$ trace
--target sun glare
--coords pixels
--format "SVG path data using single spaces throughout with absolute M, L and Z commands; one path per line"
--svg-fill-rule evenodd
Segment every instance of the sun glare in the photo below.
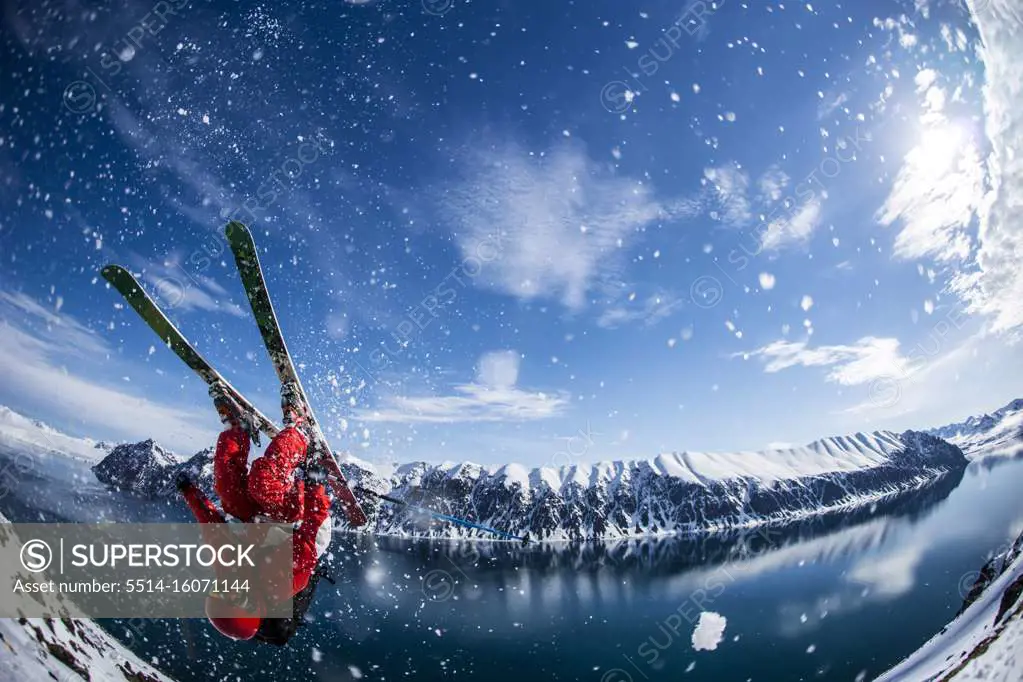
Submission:
M 968 144 L 968 140 L 962 129 L 954 125 L 945 125 L 926 129 L 922 132 L 918 146 L 914 152 L 922 169 L 929 173 L 941 174 L 948 170 L 953 163 L 962 153 Z

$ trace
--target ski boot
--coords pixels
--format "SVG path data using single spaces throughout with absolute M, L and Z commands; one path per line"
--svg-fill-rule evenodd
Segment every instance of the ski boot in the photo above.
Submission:
M 222 423 L 226 425 L 241 427 L 256 446 L 260 446 L 260 432 L 255 426 L 251 417 L 227 391 L 225 385 L 219 381 L 215 381 L 210 384 L 209 392 Z

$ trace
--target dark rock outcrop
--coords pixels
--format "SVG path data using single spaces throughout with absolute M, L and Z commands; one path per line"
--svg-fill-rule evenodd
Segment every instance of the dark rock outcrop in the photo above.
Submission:
M 174 481 L 179 472 L 184 471 L 204 489 L 208 491 L 212 489 L 212 451 L 208 449 L 201 451 L 183 463 L 151 439 L 137 443 L 119 445 L 113 448 L 107 456 L 91 468 L 99 481 L 114 488 L 152 499 L 164 497 L 175 492 Z

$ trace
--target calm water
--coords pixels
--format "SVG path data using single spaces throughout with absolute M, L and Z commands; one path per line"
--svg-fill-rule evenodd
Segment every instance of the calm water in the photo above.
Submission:
M 638 682 L 646 680 L 849 680 L 876 675 L 916 648 L 954 616 L 970 579 L 987 555 L 1023 529 L 1023 461 L 1013 460 L 947 477 L 921 492 L 838 518 L 831 517 L 783 529 L 768 529 L 747 537 L 719 536 L 696 540 L 530 547 L 338 537 L 333 545 L 335 586 L 322 581 L 310 615 L 314 617 L 285 650 L 223 641 L 202 621 L 105 622 L 109 629 L 132 649 L 180 679 L 307 680 L 387 679 L 580 680 L 595 682 Z M 15 493 L 0 500 L 0 510 L 14 520 L 175 520 L 189 518 L 178 503 L 147 503 L 107 492 L 72 467 L 42 468 L 24 475 Z M 722 639 L 713 650 L 694 650 L 693 634 L 700 611 L 714 611 L 726 620 Z

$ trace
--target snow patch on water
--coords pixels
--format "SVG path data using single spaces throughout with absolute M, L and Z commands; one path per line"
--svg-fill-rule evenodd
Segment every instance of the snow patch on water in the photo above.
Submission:
M 705 650 L 714 651 L 723 639 L 727 621 L 725 617 L 715 612 L 704 611 L 701 615 L 692 636 L 692 647 L 698 651 Z

